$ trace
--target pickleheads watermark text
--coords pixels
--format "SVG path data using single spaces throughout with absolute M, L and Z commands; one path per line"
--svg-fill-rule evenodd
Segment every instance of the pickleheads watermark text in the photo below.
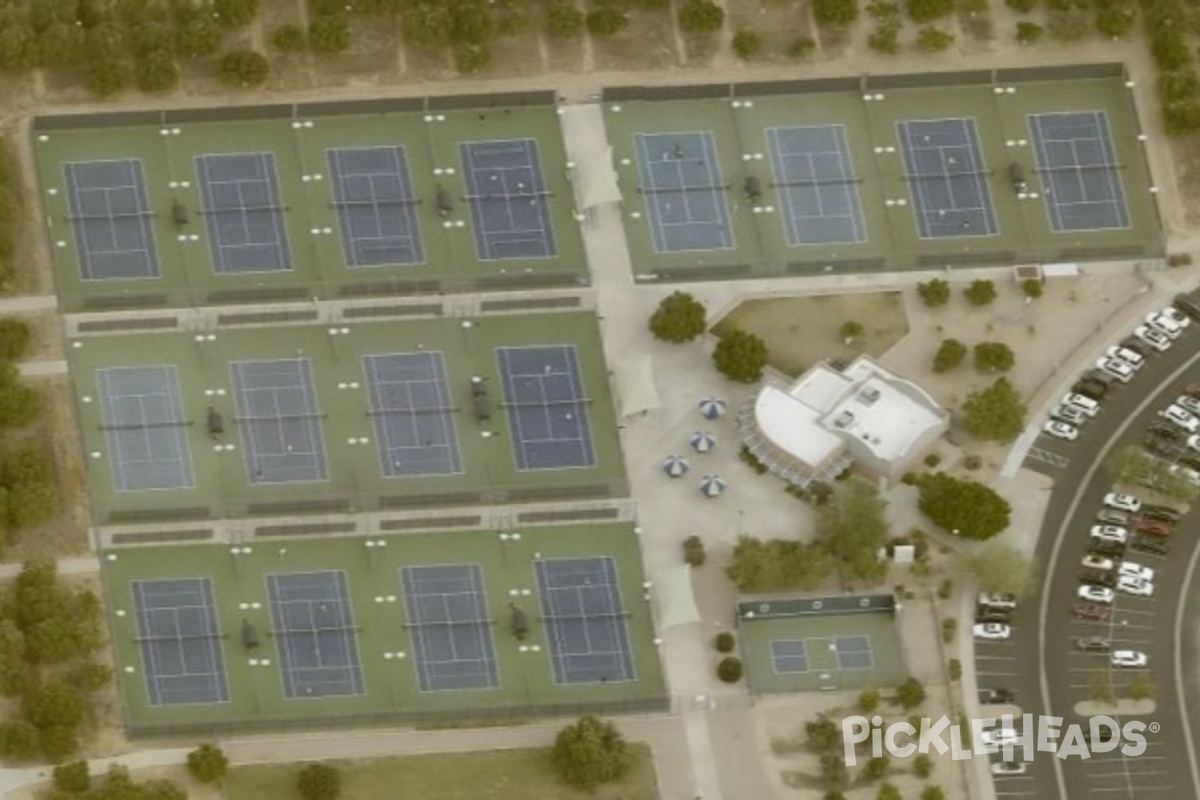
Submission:
M 1109 716 L 1094 716 L 1081 723 L 1074 723 L 1064 727 L 1062 717 L 1006 714 L 996 718 L 971 720 L 967 729 L 944 716 L 939 719 L 922 718 L 919 729 L 907 721 L 884 725 L 881 717 L 850 716 L 843 719 L 841 724 L 846 766 L 856 766 L 858 757 L 857 745 L 870 741 L 871 757 L 890 756 L 900 758 L 935 752 L 940 756 L 949 752 L 954 760 L 967 760 L 979 755 L 1002 753 L 1005 761 L 1022 760 L 1032 762 L 1035 752 L 1051 753 L 1062 760 L 1073 757 L 1088 759 L 1094 754 L 1118 750 L 1126 757 L 1140 756 L 1146 749 L 1145 732 L 1158 733 L 1159 723 L 1130 720 L 1122 724 Z

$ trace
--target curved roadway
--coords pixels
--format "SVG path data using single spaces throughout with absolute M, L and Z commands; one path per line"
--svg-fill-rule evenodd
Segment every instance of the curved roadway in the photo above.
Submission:
M 1128 758 L 1118 752 L 1061 760 L 1039 752 L 1028 775 L 995 779 L 998 799 L 1059 800 L 1200 800 L 1200 774 L 1194 742 L 1200 741 L 1200 686 L 1197 681 L 1198 623 L 1190 614 L 1200 607 L 1200 538 L 1196 536 L 1197 513 L 1185 515 L 1171 536 L 1168 557 L 1131 552 L 1125 557 L 1156 569 L 1154 598 L 1119 595 L 1108 623 L 1074 621 L 1070 611 L 1079 582 L 1080 560 L 1088 548 L 1088 531 L 1111 485 L 1102 462 L 1112 450 L 1142 441 L 1146 427 L 1190 383 L 1200 379 L 1200 324 L 1192 324 L 1167 353 L 1154 355 L 1133 381 L 1110 392 L 1097 416 L 1086 424 L 1073 444 L 1040 436 L 1024 466 L 1048 474 L 1056 480 L 1033 561 L 1043 576 L 1039 598 L 1025 602 L 1014 617 L 1014 637 L 1006 642 L 976 644 L 980 688 L 1013 688 L 1024 713 L 1060 715 L 1066 723 L 1082 721 L 1075 709 L 1077 702 L 1088 700 L 1096 681 L 1110 679 L 1119 696 L 1142 673 L 1155 683 L 1157 707 L 1152 714 L 1134 717 L 1161 727 L 1148 736 L 1146 753 Z M 1148 670 L 1111 669 L 1107 655 L 1079 653 L 1072 644 L 1075 636 L 1102 635 L 1111 640 L 1115 649 L 1139 649 L 1149 655 Z

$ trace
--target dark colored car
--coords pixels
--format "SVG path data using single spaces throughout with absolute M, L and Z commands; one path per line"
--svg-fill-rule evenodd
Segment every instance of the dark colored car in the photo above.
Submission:
M 1096 521 L 1103 524 L 1108 524 L 1120 526 L 1127 526 L 1133 519 L 1132 515 L 1126 512 L 1115 509 L 1103 508 L 1096 513 Z
M 1082 380 L 1097 382 L 1103 385 L 1109 390 L 1114 388 L 1121 382 L 1118 378 L 1098 368 L 1093 368 L 1082 376 Z
M 1129 546 L 1134 550 L 1139 552 L 1162 556 L 1166 556 L 1169 552 L 1169 545 L 1166 539 L 1147 536 L 1136 536 Z
M 1142 516 L 1174 523 L 1179 521 L 1182 515 L 1179 511 L 1169 506 L 1146 504 L 1142 506 L 1140 513 Z
M 1164 421 L 1156 421 L 1147 427 L 1147 433 L 1152 436 L 1168 441 L 1180 441 L 1185 435 L 1181 428 L 1171 423 Z
M 1146 450 L 1155 455 L 1168 459 L 1172 458 L 1177 453 L 1178 449 L 1171 441 L 1153 435 L 1146 438 L 1143 443 Z
M 1177 294 L 1173 302 L 1173 306 L 1187 316 L 1195 320 L 1200 321 L 1200 297 L 1197 293 Z
M 1112 558 L 1124 555 L 1125 549 L 1125 545 L 1120 543 L 1096 540 L 1092 540 L 1089 544 L 1089 552 L 1093 554 Z
M 1012 616 L 1011 610 L 985 607 L 979 607 L 976 612 L 975 619 L 976 623 L 1010 623 Z
M 1072 608 L 1072 613 L 1074 617 L 1078 619 L 1102 622 L 1108 622 L 1111 612 L 1110 606 L 1093 603 L 1075 603 Z
M 1080 394 L 1099 402 L 1103 400 L 1108 390 L 1106 386 L 1089 380 L 1081 380 L 1072 386 L 1071 392 Z
M 1077 650 L 1088 652 L 1107 652 L 1111 649 L 1111 644 L 1108 639 L 1100 636 L 1089 636 L 1085 637 L 1075 637 L 1075 646 Z
M 982 689 L 978 691 L 978 696 L 980 704 L 1012 704 L 1016 702 L 1016 695 L 1014 691 L 1006 688 L 1000 688 L 996 689 Z
M 1116 584 L 1116 579 L 1113 573 L 1090 569 L 1085 569 L 1080 572 L 1078 576 L 1081 583 L 1105 587 L 1110 588 L 1114 588 Z
M 1142 534 L 1163 537 L 1170 535 L 1174 529 L 1172 524 L 1161 520 L 1157 520 L 1149 518 L 1141 518 L 1135 524 L 1135 529 L 1138 534 Z
M 1185 452 L 1176 458 L 1177 462 L 1182 465 L 1195 470 L 1200 471 L 1200 456 L 1193 453 L 1189 453 Z

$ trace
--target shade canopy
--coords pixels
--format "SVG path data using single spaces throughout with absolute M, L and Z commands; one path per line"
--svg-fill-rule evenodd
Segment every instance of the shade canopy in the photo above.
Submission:
M 724 400 L 715 397 L 711 397 L 700 400 L 699 407 L 700 412 L 707 420 L 715 420 L 723 416 L 727 409 L 727 406 Z
M 615 380 L 621 415 L 624 418 L 660 409 L 661 403 L 654 381 L 652 360 L 649 355 L 643 354 L 619 361 L 615 367 Z
M 666 458 L 662 465 L 663 472 L 670 477 L 674 478 L 678 478 L 686 475 L 690 468 L 689 463 L 682 457 L 675 455 L 671 455 Z
M 689 441 L 690 445 L 696 452 L 705 453 L 709 451 L 715 447 L 716 439 L 712 434 L 706 431 L 697 431 L 691 435 Z
M 705 497 L 714 498 L 720 495 L 726 489 L 727 485 L 726 481 L 718 475 L 706 475 L 701 479 L 699 487 L 701 492 Z

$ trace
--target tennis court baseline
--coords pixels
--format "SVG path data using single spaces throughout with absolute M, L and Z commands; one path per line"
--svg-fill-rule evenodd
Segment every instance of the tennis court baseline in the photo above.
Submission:
M 229 698 L 221 641 L 222 637 L 216 615 L 211 579 L 206 578 L 193 579 L 139 580 L 131 583 L 140 649 L 142 654 L 150 705 L 156 706 L 227 702 Z
M 774 179 L 782 199 L 782 219 L 788 243 L 793 246 L 816 244 L 863 242 L 867 240 L 858 188 L 846 135 L 846 126 L 830 125 L 767 128 L 766 132 Z
M 1036 154 L 1038 171 L 1044 178 L 1044 192 L 1051 228 L 1056 232 L 1123 229 L 1130 227 L 1131 221 L 1105 111 L 1030 114 L 1028 120 Z
M 273 152 L 249 153 L 200 155 L 195 157 L 209 241 L 217 274 L 286 271 L 292 269 Z
M 986 167 L 974 118 L 897 121 L 896 126 L 905 166 L 905 177 L 910 186 L 921 239 L 992 236 L 999 232 L 987 179 Z
M 350 604 L 345 572 L 331 570 L 305 573 L 279 573 L 266 575 L 275 637 L 279 645 L 280 669 L 285 698 L 313 698 L 364 694 L 364 689 L 352 608 Z
M 187 435 L 189 422 L 185 420 L 176 366 L 115 367 L 96 370 L 96 377 L 101 406 L 101 421 L 111 459 L 114 485 L 117 491 L 134 491 L 191 488 L 194 484 L 193 466 Z
M 319 408 L 312 378 L 311 361 L 306 358 L 274 360 L 236 361 L 231 363 L 235 398 L 243 440 L 246 464 L 251 484 L 325 481 L 328 477 Z
M 573 345 L 503 347 L 496 349 L 498 367 L 503 383 L 517 469 L 521 471 L 589 467 L 596 465 L 587 407 L 588 400 L 584 394 L 577 352 Z
M 424 259 L 416 211 L 417 201 L 414 197 L 404 148 L 400 146 L 361 148 L 330 148 L 327 154 L 345 259 L 350 267 L 420 264 Z
M 87 281 L 158 278 L 160 274 L 151 222 L 152 215 L 145 184 L 143 165 L 140 159 L 66 163 L 64 167 L 70 216 L 80 262 L 81 279 Z
M 409 627 L 415 645 L 418 680 L 422 692 L 497 688 L 499 684 L 496 656 L 480 567 L 476 564 L 439 565 L 402 567 L 401 574 Z
M 610 557 L 541 559 L 535 561 L 535 570 L 555 680 L 559 684 L 586 684 L 626 682 L 636 680 L 626 619 L 628 615 L 623 607 L 614 559 Z
M 715 138 L 711 131 L 691 131 L 687 132 L 635 134 L 635 142 L 641 186 L 639 190 L 645 197 L 655 252 L 662 253 L 730 249 L 734 247 L 734 235 L 729 215 Z
M 537 141 L 532 139 L 460 142 L 459 147 L 472 217 L 478 257 L 483 261 L 520 259 L 549 258 L 556 255 L 556 246 L 548 204 L 551 199 L 541 172 Z
M 423 351 L 419 352 L 370 355 L 363 356 L 370 406 L 379 447 L 382 474 L 387 477 L 443 475 L 460 474 L 463 470 L 457 434 L 453 416 L 453 402 L 447 380 L 442 352 Z

